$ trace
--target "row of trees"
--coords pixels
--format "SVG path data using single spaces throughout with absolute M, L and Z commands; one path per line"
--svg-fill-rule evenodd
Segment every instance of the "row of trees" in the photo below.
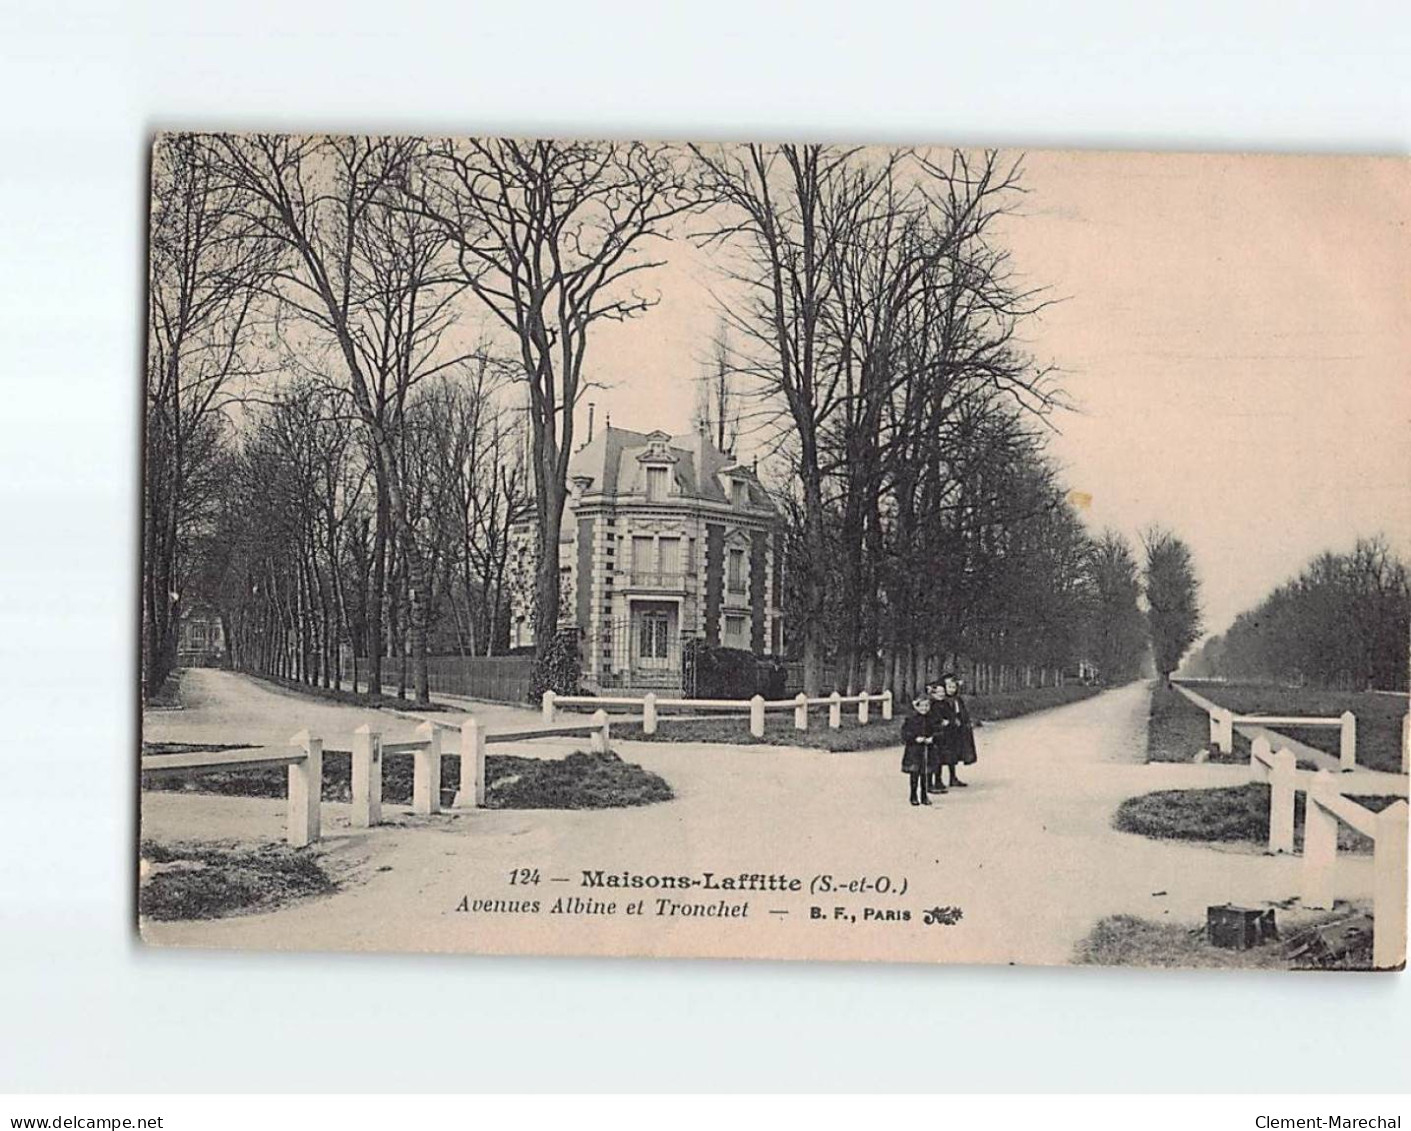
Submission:
M 1411 633 L 1411 583 L 1406 566 L 1381 538 L 1360 539 L 1349 553 L 1323 553 L 1311 561 L 1296 578 L 1278 587 L 1257 606 L 1239 615 L 1225 635 L 1210 638 L 1190 664 L 1191 675 L 1313 684 L 1344 689 L 1406 690 L 1408 674 L 1408 637 Z
M 940 656 L 1065 666 L 1084 654 L 1122 675 L 1135 663 L 1136 567 L 1130 548 L 1114 536 L 1088 537 L 1043 450 L 1045 418 L 1060 401 L 1052 373 L 1027 356 L 1020 331 L 1044 299 L 1015 280 L 998 228 L 1021 194 L 1021 168 L 994 153 L 869 151 L 812 146 L 675 147 L 627 143 L 198 135 L 164 136 L 154 152 L 144 591 L 145 682 L 158 682 L 175 659 L 175 617 L 184 590 L 218 598 L 243 661 L 304 679 L 335 680 L 339 642 L 369 657 L 368 682 L 381 689 L 383 655 L 408 656 L 411 690 L 425 700 L 429 632 L 450 612 L 460 645 L 481 652 L 503 641 L 508 526 L 527 512 L 536 531 L 535 626 L 556 625 L 560 605 L 558 551 L 578 405 L 594 326 L 643 314 L 656 300 L 641 284 L 662 261 L 649 252 L 675 234 L 715 251 L 723 268 L 723 320 L 704 409 L 720 442 L 749 430 L 776 475 L 791 520 L 788 613 L 814 691 L 825 660 L 836 656 L 849 686 L 883 679 L 904 688 Z M 552 632 L 536 631 L 540 663 L 547 664 Z
M 1134 675 L 1146 643 L 1132 550 L 1116 534 L 1088 535 L 1044 451 L 1045 417 L 1061 401 L 1052 374 L 1023 349 L 1021 327 L 1044 308 L 1043 296 L 1018 282 L 1000 238 L 1001 222 L 1022 196 L 1020 164 L 994 154 L 753 145 L 693 147 L 702 198 L 712 203 L 694 237 L 720 254 L 734 291 L 726 315 L 732 342 L 733 394 L 722 395 L 720 366 L 709 373 L 713 404 L 744 402 L 743 418 L 775 460 L 791 520 L 787 607 L 804 662 L 806 690 L 817 692 L 826 660 L 835 659 L 839 683 L 911 689 L 936 667 L 960 657 L 1061 668 L 1096 656 L 1110 678 Z
M 410 162 L 423 156 L 420 144 L 397 139 L 171 135 L 154 148 L 144 547 L 144 685 L 156 687 L 174 663 L 179 602 L 198 594 L 220 605 L 238 662 L 291 677 L 335 682 L 340 641 L 369 657 L 367 681 L 380 691 L 385 654 L 410 654 L 415 694 L 427 698 L 425 658 L 432 603 L 444 597 L 465 646 L 483 652 L 504 636 L 507 528 L 524 513 L 529 494 L 522 446 L 497 390 L 508 380 L 509 363 L 459 331 L 457 298 L 469 285 L 456 264 L 456 249 L 438 222 L 404 205 Z
M 341 687 L 340 645 L 352 645 L 353 667 L 347 678 L 377 687 L 395 680 L 401 694 L 415 684 L 409 669 L 412 587 L 409 557 L 376 489 L 376 462 L 354 421 L 339 411 L 339 398 L 318 382 L 304 377 L 282 386 L 267 402 L 249 409 L 241 444 L 226 445 L 219 460 L 224 487 L 192 547 L 190 587 L 218 607 L 227 622 L 232 659 L 239 667 L 332 687 Z M 395 428 L 398 474 L 425 567 L 427 605 L 445 635 L 442 645 L 472 656 L 500 651 L 508 644 L 510 526 L 527 512 L 524 468 L 507 415 L 494 401 L 491 369 L 483 359 L 433 378 L 408 399 Z M 401 658 L 391 673 L 383 669 L 388 655 Z

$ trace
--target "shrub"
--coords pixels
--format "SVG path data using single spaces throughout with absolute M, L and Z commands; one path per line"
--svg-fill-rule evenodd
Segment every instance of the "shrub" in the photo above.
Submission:
M 711 699 L 748 699 L 758 694 L 767 699 L 784 699 L 787 673 L 785 665 L 774 660 L 758 658 L 747 650 L 724 647 L 713 647 L 696 638 L 687 642 L 685 660 L 689 670 L 693 666 L 695 674 L 695 697 Z

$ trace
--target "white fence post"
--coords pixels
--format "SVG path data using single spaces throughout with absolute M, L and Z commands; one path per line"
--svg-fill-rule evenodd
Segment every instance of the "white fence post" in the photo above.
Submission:
M 794 728 L 799 731 L 806 731 L 808 727 L 808 699 L 805 693 L 801 692 L 795 697 Z
M 1294 815 L 1297 767 L 1295 755 L 1286 748 L 1274 755 L 1272 771 L 1269 776 L 1271 789 L 1270 798 L 1268 851 L 1272 854 L 1292 853 L 1294 849 Z
M 303 748 L 305 758 L 288 766 L 288 791 L 287 838 L 292 847 L 303 847 L 318 841 L 321 835 L 320 805 L 322 780 L 322 739 L 305 730 L 290 738 L 290 745 Z
M 1270 761 L 1272 757 L 1272 748 L 1268 739 L 1262 735 L 1258 735 L 1251 743 L 1251 755 L 1249 764 L 1251 781 L 1269 781 L 1270 769 Z
M 835 690 L 829 698 L 829 709 L 828 724 L 830 728 L 836 730 L 841 728 L 841 696 L 839 692 Z
M 657 700 L 655 692 L 648 692 L 643 699 L 643 734 L 652 735 L 656 734 L 658 725 Z
M 483 805 L 485 794 L 485 747 L 484 734 L 476 717 L 470 715 L 462 722 L 460 744 L 460 774 L 457 793 L 453 804 L 458 808 L 476 808 Z
M 417 728 L 418 738 L 426 743 L 425 747 L 414 752 L 413 811 L 420 815 L 430 815 L 440 811 L 442 746 L 440 727 L 427 721 Z
M 1356 749 L 1357 737 L 1356 716 L 1350 711 L 1344 711 L 1340 717 L 1341 726 L 1340 733 L 1340 771 L 1345 773 L 1354 771 L 1356 767 Z
M 552 690 L 547 690 L 542 694 L 541 707 L 543 722 L 552 724 L 555 720 L 556 708 L 556 693 Z
M 1218 712 L 1218 727 L 1215 739 L 1218 749 L 1225 754 L 1231 753 L 1233 749 L 1233 711 L 1221 707 Z
M 764 700 L 761 695 L 757 694 L 750 699 L 750 734 L 755 737 L 763 737 L 765 732 L 765 719 Z
M 865 690 L 859 694 L 858 703 L 857 718 L 859 725 L 864 725 L 868 723 L 869 719 L 869 695 Z
M 594 729 L 591 735 L 591 750 L 595 753 L 605 754 L 611 752 L 610 737 L 610 724 L 605 710 L 600 709 L 593 714 L 591 721 Z
M 882 719 L 885 721 L 892 721 L 894 714 L 893 691 L 889 688 L 882 693 Z
M 1326 797 L 1332 786 L 1324 771 L 1316 773 L 1307 793 L 1304 840 L 1301 902 L 1305 908 L 1330 909 L 1334 905 L 1333 886 L 1337 847 L 1337 818 L 1318 803 L 1319 798 Z
M 382 780 L 381 734 L 372 730 L 367 723 L 354 730 L 352 749 L 352 806 L 351 825 L 356 828 L 369 828 L 381 823 Z
M 1407 938 L 1407 904 L 1408 804 L 1402 799 L 1377 814 L 1374 865 L 1373 911 L 1374 921 L 1373 966 L 1380 969 L 1397 968 L 1405 962 Z

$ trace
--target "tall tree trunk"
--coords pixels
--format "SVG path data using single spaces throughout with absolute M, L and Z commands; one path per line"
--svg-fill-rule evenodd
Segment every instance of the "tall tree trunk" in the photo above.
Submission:
M 368 659 L 368 692 L 375 695 L 382 693 L 383 679 L 383 622 L 386 587 L 388 530 L 386 489 L 383 475 L 380 470 L 376 476 L 376 517 L 374 539 L 372 576 L 366 612 L 366 624 Z

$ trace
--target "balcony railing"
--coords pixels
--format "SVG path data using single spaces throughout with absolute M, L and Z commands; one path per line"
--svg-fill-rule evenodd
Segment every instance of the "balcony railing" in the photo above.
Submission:
M 694 581 L 695 574 L 687 572 L 640 569 L 630 569 L 619 571 L 619 584 L 631 588 L 675 592 L 685 591 Z

